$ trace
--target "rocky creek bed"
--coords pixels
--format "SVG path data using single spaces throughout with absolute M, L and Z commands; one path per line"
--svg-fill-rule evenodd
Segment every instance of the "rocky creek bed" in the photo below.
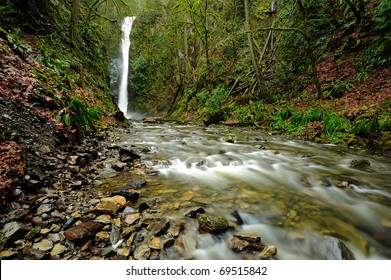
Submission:
M 49 145 L 34 146 L 36 162 L 29 164 L 29 169 L 16 187 L 8 204 L 3 206 L 1 214 L 1 245 L 0 258 L 5 259 L 133 259 L 141 260 L 150 259 L 192 259 L 197 246 L 196 238 L 183 234 L 187 227 L 197 227 L 200 233 L 209 234 L 215 238 L 224 238 L 227 248 L 239 254 L 244 252 L 258 259 L 274 259 L 277 252 L 276 244 L 264 244 L 260 236 L 253 232 L 244 232 L 240 230 L 240 217 L 235 221 L 229 221 L 225 218 L 209 214 L 201 206 L 187 210 L 182 219 L 173 218 L 160 209 L 158 199 L 148 196 L 148 178 L 155 175 L 155 171 L 139 162 L 140 151 L 114 144 L 116 140 L 116 130 L 125 128 L 115 128 L 101 131 L 99 140 L 87 137 L 78 145 L 65 145 L 58 149 L 54 149 Z M 110 193 L 97 188 L 108 174 L 114 174 L 118 172 L 127 172 L 136 178 L 125 187 L 118 188 Z

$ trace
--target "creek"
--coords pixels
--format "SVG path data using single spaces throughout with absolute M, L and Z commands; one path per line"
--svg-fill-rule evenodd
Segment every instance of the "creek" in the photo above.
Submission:
M 266 244 L 275 245 L 278 249 L 277 259 L 341 259 L 347 251 L 357 259 L 391 259 L 391 177 L 390 172 L 391 160 L 389 156 L 362 150 L 350 149 L 335 145 L 318 144 L 284 138 L 277 135 L 271 135 L 247 128 L 235 128 L 222 126 L 202 127 L 190 125 L 152 124 L 135 123 L 131 132 L 118 135 L 118 144 L 131 146 L 137 151 L 142 151 L 142 161 L 157 173 L 146 178 L 147 186 L 145 190 L 149 197 L 153 198 L 165 216 L 175 220 L 186 220 L 187 226 L 183 234 L 191 236 L 198 242 L 194 255 L 196 259 L 252 259 L 256 256 L 251 253 L 236 253 L 227 248 L 224 241 L 227 235 L 199 234 L 196 220 L 185 218 L 184 214 L 192 208 L 201 206 L 210 214 L 224 216 L 234 223 L 240 220 L 244 224 L 237 226 L 240 230 L 256 232 Z M 113 186 L 122 187 L 134 179 L 127 171 L 110 177 Z M 371 165 L 363 168 L 351 167 L 352 160 L 368 160 Z M 168 257 L 175 260 L 176 256 L 173 251 Z

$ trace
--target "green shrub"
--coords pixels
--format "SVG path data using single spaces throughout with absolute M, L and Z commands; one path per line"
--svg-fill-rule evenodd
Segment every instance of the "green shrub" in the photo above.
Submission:
M 67 107 L 59 111 L 57 115 L 57 121 L 61 121 L 70 129 L 76 129 L 79 135 L 83 135 L 87 131 L 94 128 L 95 123 L 100 119 L 100 115 L 101 111 L 97 108 L 91 108 L 86 105 L 77 98 L 70 98 L 69 102 Z
M 357 118 L 356 119 L 353 124 L 353 133 L 358 136 L 363 137 L 368 137 L 378 133 L 380 128 L 378 118 L 378 114 L 371 116 L 364 114 L 366 115 L 362 115 Z
M 219 87 L 215 89 L 214 89 L 209 97 L 206 101 L 204 110 L 206 117 L 206 122 L 210 122 L 215 123 L 226 120 L 227 116 L 227 115 L 224 111 L 223 107 L 228 97 L 229 92 L 224 88 L 223 87 Z
M 326 115 L 325 120 L 324 131 L 327 136 L 331 136 L 335 133 L 342 132 L 346 132 L 350 131 L 350 123 L 348 119 L 346 117 L 342 116 L 338 116 L 337 113 L 333 112 Z

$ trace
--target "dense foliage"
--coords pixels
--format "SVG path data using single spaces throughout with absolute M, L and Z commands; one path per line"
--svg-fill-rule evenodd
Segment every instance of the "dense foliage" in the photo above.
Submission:
M 345 99 L 360 94 L 366 95 L 366 85 L 376 73 L 381 73 L 382 80 L 388 73 L 375 71 L 389 68 L 391 45 L 391 4 L 386 0 L 320 0 L 279 1 L 263 0 L 144 0 L 50 0 L 38 1 L 0 0 L 1 23 L 8 42 L 15 52 L 24 52 L 19 30 L 39 35 L 38 59 L 53 70 L 56 74 L 38 73 L 42 80 L 49 80 L 59 91 L 63 90 L 62 105 L 54 114 L 68 126 L 85 130 L 94 123 L 99 112 L 114 111 L 113 100 L 109 87 L 108 60 L 118 56 L 121 22 L 124 16 L 137 16 L 131 33 L 130 94 L 135 101 L 132 109 L 144 113 L 163 114 L 179 120 L 190 119 L 209 124 L 227 121 L 277 129 L 281 131 L 302 133 L 304 128 L 322 131 L 323 135 L 339 139 L 339 133 L 367 137 L 387 131 L 389 121 L 387 96 L 358 104 L 352 113 L 350 108 L 341 107 Z M 78 94 L 77 88 L 89 87 L 100 89 L 101 93 Z M 315 118 L 307 118 L 311 110 L 323 113 Z M 100 100 L 98 108 L 88 108 L 96 99 Z M 89 106 L 83 109 L 75 99 Z M 295 120 L 300 115 L 303 121 Z M 386 81 L 378 88 L 390 82 Z

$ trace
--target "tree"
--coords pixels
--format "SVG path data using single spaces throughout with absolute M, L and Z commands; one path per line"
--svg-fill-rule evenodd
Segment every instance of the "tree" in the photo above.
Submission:
M 258 65 L 254 49 L 253 44 L 252 32 L 250 22 L 249 1 L 250 0 L 244 0 L 245 17 L 246 29 L 248 43 L 251 59 L 259 89 L 259 96 L 262 97 L 266 97 L 267 95 L 267 90 L 263 75 Z

